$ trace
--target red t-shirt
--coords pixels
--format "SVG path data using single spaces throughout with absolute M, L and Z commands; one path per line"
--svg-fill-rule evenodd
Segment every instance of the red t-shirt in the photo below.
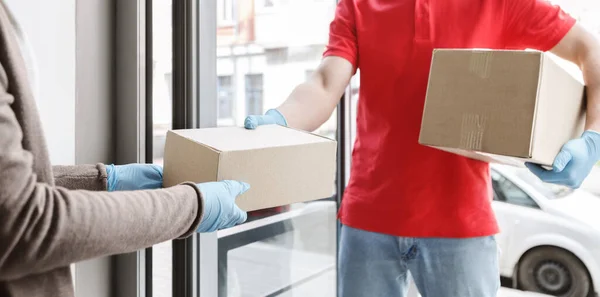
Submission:
M 399 236 L 418 237 L 464 237 L 487 236 L 499 232 L 495 217 L 491 207 L 491 182 L 488 164 L 419 145 L 418 139 L 432 52 L 434 48 L 536 49 L 546 51 L 554 47 L 574 25 L 575 20 L 556 7 L 543 0 L 446 0 L 442 1 L 422 0 L 341 0 L 330 28 L 330 41 L 324 56 L 338 56 L 346 59 L 361 71 L 357 119 L 357 135 L 352 157 L 351 178 L 344 196 L 339 216 L 343 224 L 365 230 Z

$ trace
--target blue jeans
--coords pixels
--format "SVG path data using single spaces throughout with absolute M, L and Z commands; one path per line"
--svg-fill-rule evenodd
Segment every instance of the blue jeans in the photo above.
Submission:
M 500 285 L 497 245 L 493 237 L 484 237 L 461 239 L 433 238 L 411 238 L 399 237 L 359 230 L 343 225 L 341 232 L 339 260 L 339 293 L 341 297 L 406 297 L 409 286 L 408 277 L 409 271 L 422 297 L 495 297 Z

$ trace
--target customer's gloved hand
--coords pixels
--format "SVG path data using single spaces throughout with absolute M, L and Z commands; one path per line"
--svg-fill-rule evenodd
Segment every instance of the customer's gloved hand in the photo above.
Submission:
M 213 232 L 222 229 L 232 227 L 238 224 L 245 222 L 247 218 L 247 213 L 241 210 L 235 203 L 237 197 L 247 191 L 251 187 L 246 183 L 226 180 L 228 181 L 202 183 L 197 185 L 203 195 L 204 203 L 204 211 L 203 218 L 196 232 Z
M 246 118 L 244 123 L 244 127 L 251 130 L 255 129 L 259 126 L 264 125 L 276 124 L 282 126 L 287 126 L 287 122 L 285 118 L 278 110 L 274 109 L 270 109 L 263 115 L 251 115 Z
M 526 164 L 530 171 L 539 177 L 542 181 L 567 186 L 573 188 L 579 188 L 584 180 L 589 174 L 594 166 L 600 159 L 600 133 L 593 131 L 586 131 L 580 138 L 572 140 L 566 143 L 555 159 L 553 165 L 553 170 L 548 170 L 544 169 L 538 165 L 529 163 Z
M 163 182 L 163 170 L 161 166 L 150 164 L 130 164 L 126 165 L 106 165 L 108 191 L 122 191 L 133 190 L 156 189 L 162 188 Z

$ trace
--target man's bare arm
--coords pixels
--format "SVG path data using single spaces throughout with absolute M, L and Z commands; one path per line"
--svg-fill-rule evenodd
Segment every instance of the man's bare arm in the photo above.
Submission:
M 282 113 L 287 121 L 288 126 L 298 129 L 309 131 L 313 131 L 322 125 L 330 116 L 338 104 L 340 99 L 354 72 L 353 66 L 350 62 L 343 58 L 331 56 L 332 57 L 325 57 L 317 69 L 306 82 L 299 85 L 295 88 L 287 99 L 277 110 Z
M 600 43 L 593 34 L 585 29 L 579 24 L 575 24 L 574 26 L 556 46 L 550 51 L 558 56 L 574 63 L 579 66 L 582 71 L 587 89 L 587 107 L 586 130 L 600 131 Z

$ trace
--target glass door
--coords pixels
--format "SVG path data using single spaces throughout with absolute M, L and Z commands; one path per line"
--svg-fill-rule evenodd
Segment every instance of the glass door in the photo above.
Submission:
M 305 81 L 319 64 L 327 42 L 329 24 L 333 18 L 336 1 L 294 0 L 259 0 L 251 1 L 217 0 L 216 54 L 217 126 L 242 126 L 246 116 L 252 114 L 262 114 L 270 108 L 275 108 L 285 100 L 295 86 Z M 244 225 L 231 229 L 218 232 L 218 296 L 336 296 L 336 280 L 337 204 L 334 192 L 331 197 L 325 197 L 321 200 L 250 212 L 248 222 Z M 335 140 L 337 132 L 337 112 L 315 132 Z
M 328 29 L 336 8 L 337 0 L 219 0 L 209 1 L 187 0 L 173 1 L 172 108 L 172 128 L 200 128 L 220 126 L 242 126 L 246 115 L 260 114 L 281 104 L 296 86 L 306 80 L 320 63 L 328 38 Z M 173 296 L 198 297 L 230 296 L 337 296 L 337 246 L 339 225 L 337 219 L 337 212 L 344 186 L 349 153 L 350 125 L 349 120 L 350 96 L 346 95 L 340 106 L 315 133 L 338 140 L 338 184 L 332 185 L 331 196 L 315 201 L 283 206 L 249 213 L 249 220 L 240 226 L 172 243 L 173 265 Z

